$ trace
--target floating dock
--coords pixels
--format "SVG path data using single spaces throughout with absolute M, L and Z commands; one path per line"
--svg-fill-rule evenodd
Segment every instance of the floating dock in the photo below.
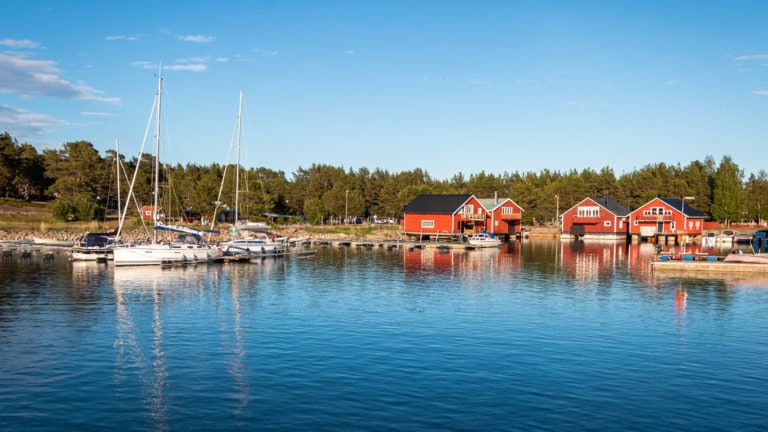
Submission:
M 701 272 L 714 273 L 739 273 L 762 274 L 768 275 L 768 264 L 728 262 L 720 261 L 684 261 L 670 260 L 668 261 L 652 261 L 652 270 L 655 272 L 677 272 L 684 273 L 688 272 L 693 273 Z

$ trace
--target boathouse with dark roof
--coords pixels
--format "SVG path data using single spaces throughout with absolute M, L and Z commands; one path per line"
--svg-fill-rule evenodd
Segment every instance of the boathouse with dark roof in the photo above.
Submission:
M 629 231 L 628 217 L 631 213 L 630 209 L 609 198 L 588 197 L 577 204 L 565 211 L 561 216 L 562 238 L 606 240 L 627 240 Z
M 699 239 L 703 236 L 705 215 L 691 206 L 683 199 L 657 197 L 631 212 L 629 216 L 629 232 L 633 241 L 645 240 L 649 239 L 663 243 L 673 244 L 675 243 L 682 244 Z
M 415 197 L 403 210 L 403 219 L 402 223 L 404 234 L 410 237 L 415 237 L 421 240 L 457 240 L 466 233 L 485 231 L 486 210 L 472 194 L 426 194 Z

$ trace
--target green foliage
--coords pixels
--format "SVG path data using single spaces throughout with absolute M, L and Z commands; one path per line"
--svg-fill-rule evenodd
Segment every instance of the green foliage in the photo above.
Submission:
M 739 219 L 741 211 L 740 200 L 743 174 L 729 156 L 725 156 L 722 160 L 715 173 L 713 180 L 712 202 L 711 213 L 713 218 L 720 221 L 730 221 Z
M 240 169 L 239 213 L 241 218 L 254 219 L 265 212 L 304 217 L 313 225 L 330 218 L 340 219 L 346 216 L 401 217 L 403 208 L 419 194 L 473 194 L 482 198 L 511 198 L 524 209 L 523 222 L 556 220 L 558 215 L 589 196 L 611 198 L 633 210 L 657 196 L 678 198 L 694 195 L 693 207 L 719 221 L 744 219 L 765 220 L 768 216 L 768 177 L 764 171 L 752 175 L 744 182 L 744 175 L 730 157 L 725 156 L 719 165 L 708 155 L 703 161 L 694 161 L 687 165 L 652 164 L 618 175 L 609 167 L 562 172 L 545 169 L 539 172 L 511 171 L 499 175 L 484 172 L 468 174 L 458 173 L 447 180 L 435 180 L 421 168 L 395 173 L 377 168 L 372 171 L 364 167 L 355 169 L 318 164 L 305 168 L 299 167 L 289 179 L 283 172 L 262 167 Z M 29 144 L 19 145 L 6 133 L 0 135 L 0 195 L 17 197 L 31 197 L 47 191 L 57 196 L 56 217 L 61 220 L 102 218 L 105 209 L 97 204 L 97 197 L 103 198 L 113 192 L 115 159 L 124 157 L 110 150 L 103 159 L 89 142 L 81 141 L 64 144 L 61 150 L 47 150 L 41 155 Z M 232 209 L 234 205 L 236 166 L 213 164 L 207 166 L 192 164 L 162 167 L 163 182 L 170 180 L 174 187 L 161 190 L 160 202 L 168 215 L 176 215 L 185 208 L 211 217 L 217 200 Z M 142 155 L 125 163 L 124 180 L 136 175 L 134 193 L 139 205 L 151 204 L 153 195 L 154 156 Z
M 71 220 L 74 216 L 72 211 L 70 205 L 67 204 L 59 200 L 56 200 L 51 207 L 52 215 L 55 220 L 62 221 L 66 222 Z

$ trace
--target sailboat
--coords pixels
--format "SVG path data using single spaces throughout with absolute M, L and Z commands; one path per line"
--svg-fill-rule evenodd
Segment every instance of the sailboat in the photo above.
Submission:
M 242 116 L 243 91 L 241 90 L 240 94 L 237 118 L 237 141 L 235 175 L 235 188 L 234 225 L 230 228 L 230 232 L 233 236 L 231 240 L 220 243 L 226 255 L 234 256 L 243 255 L 282 255 L 285 251 L 285 244 L 271 239 L 264 231 L 269 230 L 269 225 L 259 222 L 252 222 L 239 219 L 240 165 L 241 130 Z M 222 179 L 222 186 L 224 183 L 224 179 Z
M 70 261 L 97 261 L 101 262 L 113 259 L 112 249 L 120 243 L 115 240 L 116 231 L 112 232 L 89 232 L 78 238 L 70 250 Z M 120 167 L 119 148 L 119 144 L 116 138 L 115 147 L 115 151 L 117 194 L 117 201 L 118 215 L 122 213 L 120 190 L 120 178 L 121 172 Z
M 160 126 L 162 91 L 162 76 L 158 72 L 158 83 L 156 100 L 155 137 L 155 160 L 153 184 L 154 188 L 154 200 L 152 220 L 154 227 L 152 240 L 151 244 L 120 246 L 113 248 L 113 262 L 115 266 L 140 265 L 161 265 L 208 262 L 220 260 L 224 257 L 221 248 L 211 245 L 203 239 L 201 231 L 179 226 L 165 225 L 159 219 L 158 205 L 159 189 L 159 182 Z M 157 231 L 165 231 L 180 232 L 173 242 L 159 243 L 157 237 Z M 120 220 L 117 237 L 119 239 L 126 213 L 125 209 Z M 133 178 L 128 195 L 131 196 L 138 169 L 138 164 Z

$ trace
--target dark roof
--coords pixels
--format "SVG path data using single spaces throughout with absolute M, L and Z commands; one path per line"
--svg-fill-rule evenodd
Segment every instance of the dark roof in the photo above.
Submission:
M 609 198 L 588 197 L 599 205 L 605 208 L 612 213 L 617 216 L 627 216 L 631 213 L 630 209 L 620 204 L 614 200 Z
M 445 214 L 451 214 L 460 209 L 462 205 L 473 196 L 470 194 L 434 195 L 420 195 L 416 197 L 407 205 L 403 208 L 403 213 Z
M 674 198 L 663 198 L 659 197 L 658 199 L 665 203 L 674 209 L 681 210 L 684 215 L 690 217 L 705 217 L 705 215 L 699 211 L 695 209 L 680 199 Z

